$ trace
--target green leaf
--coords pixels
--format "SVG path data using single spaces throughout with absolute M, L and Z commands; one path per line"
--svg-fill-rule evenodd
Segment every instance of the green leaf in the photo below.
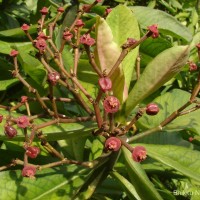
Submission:
M 106 21 L 102 18 L 97 18 L 96 29 L 96 46 L 95 57 L 98 65 L 103 73 L 104 69 L 108 74 L 111 69 L 117 60 L 121 52 L 121 45 L 126 42 L 127 38 L 132 38 L 139 39 L 139 30 L 138 25 L 136 20 L 133 16 L 131 12 L 127 7 L 120 5 L 113 9 L 111 13 L 107 17 Z M 115 96 L 122 102 L 127 98 L 127 94 L 129 86 L 133 72 L 135 60 L 138 52 L 138 48 L 129 53 L 125 60 L 121 63 L 119 67 L 111 77 L 113 84 L 113 91 Z
M 176 170 L 180 172 L 184 175 L 193 179 L 199 182 L 200 178 L 200 167 L 199 169 L 200 163 L 200 158 L 199 160 L 200 155 L 199 151 L 193 150 L 183 147 L 179 146 L 167 145 L 158 145 L 142 144 L 147 150 L 147 154 L 152 158 L 166 165 L 171 167 Z
M 179 90 L 180 89 L 175 89 L 159 97 L 154 100 L 158 105 L 160 109 L 159 113 L 156 115 L 151 117 L 145 114 L 138 122 L 142 126 L 149 129 L 157 126 L 163 121 L 171 114 L 178 109 L 187 102 L 189 101 L 191 94 L 185 91 Z M 195 112 L 188 113 L 187 115 L 183 115 L 178 117 L 167 125 L 165 128 L 165 130 L 179 129 L 190 130 L 198 134 L 199 134 L 200 124 L 200 120 L 199 122 L 200 116 L 200 110 L 196 110 Z M 190 108 L 196 106 L 194 105 L 190 105 L 186 110 Z
M 185 64 L 188 58 L 188 53 L 189 49 L 188 46 L 176 46 L 171 48 L 164 51 L 154 58 L 147 66 L 142 74 L 140 78 L 136 83 L 130 93 L 125 105 L 125 112 L 126 116 L 128 116 L 132 110 L 139 103 L 159 88 L 165 83 L 168 81 L 180 71 L 182 66 Z
M 127 195 L 130 198 L 128 199 L 135 200 L 141 200 L 141 199 L 138 195 L 133 185 L 125 178 L 117 172 L 113 171 L 115 172 L 111 172 L 111 176 L 113 176 L 119 183 L 125 191 Z
M 2 91 L 6 90 L 10 87 L 14 85 L 20 81 L 17 79 L 9 79 L 11 80 L 6 80 L 0 81 L 0 91 Z
M 128 173 L 132 183 L 137 193 L 140 197 L 142 199 L 146 199 L 148 196 L 148 200 L 162 200 L 162 199 L 159 194 L 155 189 L 154 186 L 148 178 L 148 177 L 145 172 L 142 168 L 140 164 L 141 163 L 134 162 L 132 158 L 131 157 L 131 153 L 127 149 L 123 147 L 122 150 L 124 155 Z
M 31 44 L 27 43 L 29 44 L 22 46 L 18 46 L 17 48 L 19 52 L 19 56 L 18 57 L 21 64 L 25 72 L 26 73 L 37 83 L 40 85 L 44 85 L 46 80 L 46 71 L 40 61 L 34 57 L 31 54 L 30 56 L 31 51 L 34 51 L 34 49 Z
M 36 178 L 35 180 L 27 178 L 22 178 L 20 170 L 0 172 L 1 184 L 0 188 L 1 192 L 1 199 L 21 199 L 19 200 L 32 199 L 36 200 L 45 199 L 54 200 L 65 199 L 70 200 L 72 195 L 75 193 L 84 182 L 86 174 L 88 174 L 90 170 L 88 169 L 83 169 L 79 167 L 72 165 L 68 165 L 70 166 L 51 169 L 45 169 L 41 171 L 37 171 Z
M 10 54 L 11 50 L 10 44 L 6 42 L 0 41 L 0 47 L 1 45 L 0 52 L 1 53 L 6 54 Z
M 183 39 L 184 41 L 188 42 L 192 40 L 192 35 L 189 30 L 188 28 L 187 28 L 179 22 L 172 16 L 163 11 L 146 7 L 139 6 L 135 6 L 130 8 L 132 9 L 132 10 L 138 21 L 138 22 L 142 28 L 147 28 L 147 26 L 154 24 L 158 24 L 159 31 L 164 34 L 169 34 L 177 38 Z

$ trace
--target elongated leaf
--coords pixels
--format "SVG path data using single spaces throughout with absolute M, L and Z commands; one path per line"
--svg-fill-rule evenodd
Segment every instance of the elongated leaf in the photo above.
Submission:
M 6 80 L 0 81 L 0 91 L 3 91 L 7 89 L 18 82 L 20 81 L 17 79 L 9 79 L 11 80 Z
M 31 44 L 29 44 L 22 46 L 18 46 L 19 56 L 19 60 L 25 72 L 35 81 L 40 85 L 44 85 L 46 78 L 46 71 L 41 63 L 34 57 L 30 55 L 30 52 L 34 50 Z
M 9 43 L 1 41 L 0 40 L 0 45 L 1 49 L 0 47 L 0 53 L 7 54 L 9 54 L 11 52 L 11 48 Z
M 145 69 L 140 78 L 135 85 L 131 91 L 128 98 L 125 106 L 125 110 L 126 116 L 131 112 L 133 108 L 145 98 L 149 95 L 156 91 L 156 90 L 169 80 L 176 74 L 180 71 L 181 67 L 186 63 L 188 56 L 188 50 L 189 50 L 188 46 L 176 46 L 162 52 L 151 61 Z
M 102 72 L 105 70 L 107 74 L 116 62 L 121 52 L 121 45 L 126 42 L 127 38 L 132 38 L 139 39 L 139 30 L 138 25 L 136 20 L 133 16 L 130 10 L 124 6 L 118 6 L 112 10 L 112 11 L 109 15 L 106 21 L 102 18 L 97 18 L 96 29 L 96 46 L 95 57 L 98 65 Z M 113 84 L 113 91 L 115 96 L 118 97 L 121 102 L 127 98 L 127 94 L 134 67 L 134 63 L 137 55 L 138 50 L 136 49 L 130 53 L 125 60 L 121 63 L 119 67 L 111 77 Z
M 54 200 L 65 199 L 70 200 L 72 195 L 75 193 L 84 182 L 85 176 L 90 170 L 88 169 L 83 169 L 79 167 L 72 165 L 68 165 L 70 166 L 60 168 L 52 169 L 46 169 L 37 172 L 35 180 L 27 178 L 22 178 L 20 170 L 0 172 L 1 182 L 0 191 L 1 189 L 1 199 L 18 199 L 22 200 L 29 199 L 36 200 L 45 199 Z
M 135 188 L 137 193 L 140 197 L 141 199 L 156 200 L 162 200 L 162 199 L 159 194 L 155 189 L 153 185 L 148 178 L 145 172 L 142 168 L 140 164 L 133 161 L 132 157 L 131 159 L 131 154 L 125 147 L 122 148 L 125 159 L 128 172 L 129 175 L 131 179 L 131 181 Z
M 76 139 L 90 135 L 93 128 L 94 129 L 96 126 L 97 125 L 93 122 L 84 122 L 82 123 L 64 123 L 52 125 L 41 129 L 44 135 L 49 141 L 53 141 L 65 139 Z M 15 126 L 18 132 L 17 136 L 11 140 L 25 141 L 24 140 L 24 135 L 22 129 L 18 128 Z M 5 119 L 0 125 L 0 140 L 8 140 L 4 133 L 4 129 Z M 34 120 L 34 124 L 38 124 L 36 125 L 42 124 L 50 120 L 40 118 L 42 119 L 36 119 Z M 8 112 L 4 110 L 0 110 L 0 113 L 4 116 L 8 116 L 9 114 Z M 12 113 L 12 116 L 17 118 L 17 117 L 21 116 L 20 114 Z
M 172 113 L 177 110 L 188 101 L 189 101 L 191 94 L 185 91 L 179 90 L 180 89 L 175 89 L 159 97 L 154 100 L 159 106 L 160 107 L 160 111 L 156 116 L 152 116 L 150 117 L 146 114 L 139 120 L 139 124 L 146 128 L 152 128 L 159 125 L 165 119 Z M 199 131 L 200 127 L 200 120 L 199 122 L 200 116 L 200 110 L 195 110 L 197 111 L 189 113 L 186 115 L 180 116 L 174 120 L 165 127 L 166 130 L 179 129 L 183 129 L 190 130 L 200 135 Z M 196 106 L 194 105 L 190 105 L 186 110 L 190 108 Z
M 129 199 L 136 200 L 141 200 L 141 199 L 138 195 L 133 185 L 125 178 L 117 172 L 112 172 L 111 175 L 112 176 L 118 181 L 126 192 L 126 193 L 129 198 Z
M 166 165 L 171 167 L 185 175 L 199 182 L 200 178 L 200 170 L 199 165 L 200 167 L 200 161 L 199 159 L 200 155 L 199 151 L 192 150 L 188 148 L 178 146 L 168 145 L 152 145 L 142 144 L 147 150 L 148 155 L 156 160 L 160 161 L 161 162 Z
M 187 28 L 179 22 L 172 16 L 163 11 L 158 10 L 147 7 L 137 6 L 133 6 L 135 7 L 131 7 L 131 8 L 139 23 L 142 28 L 147 28 L 147 26 L 154 24 L 158 24 L 159 31 L 164 34 L 169 34 L 175 37 L 180 38 L 188 42 L 192 40 L 192 35 L 189 30 L 188 28 Z

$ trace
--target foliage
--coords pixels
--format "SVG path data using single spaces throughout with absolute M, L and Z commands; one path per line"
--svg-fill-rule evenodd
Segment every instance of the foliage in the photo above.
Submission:
M 188 199 L 195 200 L 199 199 L 200 194 L 199 185 L 200 147 L 199 99 L 200 77 L 199 73 L 200 39 L 198 19 L 199 5 L 194 1 L 163 0 L 135 1 L 122 0 L 108 1 L 80 0 L 76 1 L 60 0 L 26 0 L 0 0 L 0 45 L 0 122 L 0 155 L 1 199 L 86 199 L 101 200 L 118 199 L 157 200 Z M 152 116 L 148 114 L 146 105 L 152 102 L 159 106 L 159 112 Z M 23 177 L 22 170 L 24 166 L 32 166 L 38 171 L 29 177 Z M 133 160 L 133 150 L 138 146 L 142 146 L 147 150 L 138 155 L 142 163 Z M 40 150 L 40 154 L 34 159 L 28 157 L 27 151 L 30 146 Z M 9 133 L 4 133 L 7 126 L 13 126 L 17 131 L 17 137 L 9 138 Z M 41 11 L 44 7 L 48 9 L 48 14 L 41 15 Z M 31 27 L 26 31 L 21 28 L 23 24 L 27 24 Z M 104 91 L 99 88 L 110 88 Z M 158 37 L 157 26 L 160 33 Z M 23 124 L 20 129 L 19 123 Z

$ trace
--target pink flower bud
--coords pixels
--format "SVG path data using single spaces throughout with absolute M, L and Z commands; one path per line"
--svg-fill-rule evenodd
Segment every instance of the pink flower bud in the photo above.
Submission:
M 37 40 L 42 39 L 46 40 L 50 37 L 47 36 L 42 32 L 41 31 L 38 35 Z
M 105 143 L 105 148 L 108 150 L 114 151 L 118 151 L 119 150 L 121 146 L 121 142 L 118 138 L 114 137 L 111 137 L 107 139 Z
M 41 14 L 43 15 L 47 15 L 48 13 L 48 8 L 47 7 L 43 7 L 40 11 Z
M 106 77 L 102 77 L 104 78 L 100 78 L 98 81 L 100 87 L 103 92 L 105 92 L 111 90 L 112 86 L 112 82 L 110 78 Z
M 147 27 L 150 32 L 150 36 L 153 38 L 157 38 L 159 36 L 159 32 L 157 28 L 159 27 L 155 24 Z
M 34 178 L 34 177 L 36 173 L 36 168 L 33 166 L 25 166 L 22 171 L 22 175 L 23 177 L 27 177 Z
M 20 53 L 18 51 L 13 49 L 14 50 L 11 50 L 10 55 L 11 57 L 15 57 Z
M 146 149 L 142 146 L 137 146 L 133 149 L 132 153 L 132 157 L 134 161 L 139 162 L 140 162 L 146 159 L 147 155 L 146 153 Z
M 25 128 L 29 126 L 30 125 L 29 120 L 27 116 L 21 116 L 19 117 L 18 117 L 16 121 L 19 128 Z
M 64 31 L 63 34 L 63 39 L 67 41 L 70 41 L 72 39 L 73 35 L 70 31 Z
M 63 13 L 64 12 L 64 8 L 63 7 L 59 7 L 57 10 L 58 12 Z
M 193 62 L 189 62 L 189 71 L 196 71 L 198 69 L 197 65 Z
M 47 46 L 45 39 L 41 38 L 36 40 L 35 41 L 35 47 L 41 52 L 39 53 L 43 53 L 45 50 Z
M 118 111 L 120 106 L 120 102 L 119 101 L 116 97 L 112 96 L 108 96 L 104 99 L 103 106 L 104 108 L 107 113 L 114 113 Z
M 28 31 L 30 27 L 30 26 L 24 23 L 21 27 L 22 30 L 24 31 Z
M 112 10 L 111 8 L 106 8 L 105 12 L 107 16 Z
M 26 149 L 26 153 L 28 156 L 28 157 L 32 158 L 36 158 L 40 152 L 40 149 L 38 147 L 34 146 L 31 146 Z
M 54 71 L 54 72 L 49 73 L 48 76 L 48 80 L 52 85 L 56 85 L 58 81 L 60 78 L 60 74 L 59 73 Z
M 85 34 L 81 36 L 80 41 L 81 44 L 85 44 L 89 46 L 91 46 L 95 44 L 95 39 L 91 38 L 90 34 Z
M 0 115 L 0 124 L 3 120 L 3 115 Z
M 21 103 L 23 103 L 27 102 L 28 98 L 27 96 L 21 96 Z
M 17 135 L 17 131 L 14 127 L 7 125 L 6 125 L 4 129 L 4 131 L 5 135 L 9 138 L 13 138 L 14 137 Z
M 83 21 L 80 19 L 79 18 L 76 22 L 76 25 L 74 26 L 81 28 L 79 27 L 83 27 L 85 25 Z
M 151 115 L 155 115 L 159 112 L 159 108 L 157 104 L 153 103 L 151 103 L 147 105 L 146 108 L 146 114 Z
M 193 137 L 189 137 L 188 141 L 191 142 L 195 139 Z
M 199 51 L 200 49 L 200 44 L 199 42 L 196 46 Z
M 90 12 L 91 6 L 90 4 L 85 4 L 82 6 L 82 10 L 86 13 Z

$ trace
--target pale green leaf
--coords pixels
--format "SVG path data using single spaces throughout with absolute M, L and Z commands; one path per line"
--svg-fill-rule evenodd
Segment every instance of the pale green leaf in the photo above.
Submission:
M 188 58 L 188 53 L 189 49 L 188 46 L 175 46 L 164 51 L 154 58 L 147 66 L 143 72 L 140 78 L 136 83 L 130 93 L 128 98 L 126 102 L 125 109 L 126 116 L 128 116 L 135 106 L 159 88 L 165 83 L 178 73 L 186 62 Z
M 0 91 L 2 91 L 6 90 L 10 87 L 14 85 L 18 82 L 20 81 L 17 79 L 8 79 L 10 80 L 6 80 L 0 81 Z

